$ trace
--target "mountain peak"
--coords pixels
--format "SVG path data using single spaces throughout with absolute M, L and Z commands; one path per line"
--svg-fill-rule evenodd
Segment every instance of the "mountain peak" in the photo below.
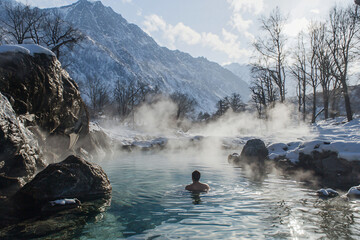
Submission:
M 101 4 L 102 5 L 101 1 L 97 0 L 80 0 L 74 3 L 75 5 L 78 4 L 95 4 L 93 3 L 97 4 Z
M 248 100 L 250 92 L 247 84 L 238 77 L 218 64 L 203 58 L 194 58 L 183 52 L 170 50 L 164 47 L 160 47 L 154 40 L 137 26 L 129 23 L 119 14 L 115 12 L 109 7 L 105 7 L 102 3 L 85 0 L 79 0 L 78 2 L 64 9 L 65 18 L 88 37 L 80 45 L 64 55 L 62 63 L 69 66 L 67 69 L 73 78 L 79 81 L 86 81 L 87 76 L 96 76 L 104 81 L 109 88 L 119 80 L 125 85 L 137 80 L 155 87 L 156 85 L 162 91 L 168 93 L 179 92 L 184 93 L 196 99 L 199 104 L 199 110 L 212 112 L 218 100 L 235 92 L 241 94 L 244 100 Z
M 97 0 L 78 0 L 78 1 L 72 4 L 66 6 L 60 7 L 60 9 L 73 8 L 74 8 L 81 7 L 79 8 L 89 7 L 98 6 L 105 7 L 102 3 L 101 1 Z

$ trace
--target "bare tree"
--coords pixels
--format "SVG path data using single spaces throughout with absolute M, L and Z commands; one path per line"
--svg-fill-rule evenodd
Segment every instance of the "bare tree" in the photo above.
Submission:
M 10 35 L 18 44 L 22 44 L 26 39 L 30 39 L 34 36 L 32 36 L 33 27 L 40 21 L 43 16 L 42 12 L 37 8 L 31 8 L 27 5 L 23 6 L 19 4 L 14 5 L 6 4 L 5 9 L 6 14 L 4 19 L 1 19 L 2 24 L 3 23 L 5 31 L 5 34 Z
M 2 45 L 4 40 L 5 33 L 4 32 L 4 28 L 0 26 L 0 45 Z
M 211 115 L 209 113 L 205 112 L 200 112 L 198 115 L 197 120 L 201 122 L 207 122 L 211 119 Z
M 328 35 L 327 29 L 325 23 L 313 23 L 310 32 L 312 33 L 314 45 L 313 50 L 316 56 L 319 72 L 319 78 L 320 84 L 322 88 L 323 104 L 324 108 L 324 117 L 326 120 L 329 116 L 329 103 L 331 87 L 332 84 L 335 80 L 332 73 L 336 72 L 335 67 L 335 63 L 332 58 L 331 51 L 327 43 Z
M 307 72 L 307 54 L 306 52 L 307 50 L 305 46 L 304 37 L 304 33 L 300 33 L 298 36 L 298 40 L 297 47 L 295 50 L 294 55 L 294 60 L 295 60 L 293 64 L 290 68 L 292 75 L 296 77 L 297 82 L 297 86 L 298 104 L 299 112 L 302 112 L 303 120 L 304 122 L 306 119 L 306 88 L 308 83 Z
M 41 45 L 42 43 L 42 37 L 43 32 L 44 20 L 47 15 L 44 11 L 42 11 L 38 8 L 34 8 L 30 11 L 32 12 L 31 14 L 33 15 L 32 18 L 38 18 L 38 20 L 33 22 L 33 23 L 31 26 L 30 32 L 30 36 L 34 43 Z
M 357 35 L 358 35 L 360 29 L 358 25 L 359 16 L 358 13 L 358 6 L 350 6 L 346 8 L 342 8 L 337 6 L 330 11 L 329 20 L 329 30 L 330 38 L 327 42 L 330 49 L 333 60 L 335 62 L 335 66 L 336 72 L 333 73 L 336 80 L 341 83 L 347 117 L 348 121 L 351 121 L 353 119 L 351 106 L 350 99 L 348 91 L 348 73 L 349 65 L 356 59 L 357 55 L 355 51 L 358 43 Z
M 219 117 L 225 114 L 230 107 L 230 106 L 229 102 L 228 97 L 223 98 L 225 99 L 221 99 L 217 102 L 216 106 L 217 110 L 215 113 L 215 116 L 218 117 Z
M 32 8 L 26 4 L 25 6 L 18 4 L 16 5 L 6 4 L 5 9 L 6 15 L 1 21 L 4 26 L 4 33 L 12 37 L 18 44 L 22 44 L 25 40 L 30 39 L 35 43 L 41 45 L 45 45 L 56 54 L 56 55 L 59 60 L 61 49 L 62 47 L 66 46 L 70 48 L 83 39 L 83 35 L 69 23 L 63 20 L 59 12 L 53 11 L 47 14 L 38 8 Z
M 312 118 L 311 122 L 313 123 L 316 121 L 317 113 L 317 89 L 320 83 L 319 77 L 320 77 L 319 59 L 317 57 L 318 38 L 318 32 L 315 26 L 314 28 L 312 28 L 309 34 L 310 40 L 310 50 L 308 56 L 309 68 L 310 68 L 308 73 L 307 74 L 309 79 L 309 83 L 312 88 L 313 97 L 312 100 Z
M 114 102 L 117 107 L 118 113 L 121 117 L 125 118 L 129 116 L 134 110 L 138 106 L 142 103 L 148 100 L 149 96 L 157 93 L 158 89 L 156 88 L 152 88 L 148 85 L 139 81 L 134 80 L 127 83 L 123 83 L 120 79 L 116 81 L 114 91 L 113 89 Z
M 245 111 L 245 105 L 241 98 L 241 95 L 237 93 L 233 93 L 228 99 L 230 108 L 234 111 L 233 112 L 237 113 Z
M 252 98 L 255 104 L 258 111 L 260 118 L 264 113 L 266 117 L 267 108 L 270 106 L 274 106 L 275 102 L 278 98 L 277 99 L 278 92 L 273 82 L 273 78 L 274 74 L 267 64 L 264 60 L 265 63 L 261 63 L 253 64 L 251 71 L 253 75 L 252 85 L 250 88 L 252 92 Z
M 189 114 L 193 113 L 197 104 L 196 100 L 188 95 L 180 92 L 174 92 L 174 93 L 170 95 L 170 99 L 177 105 L 176 119 L 182 119 L 186 117 L 189 117 Z
M 98 112 L 103 110 L 106 106 L 106 105 L 110 103 L 109 92 L 107 85 L 99 78 L 95 76 L 87 76 L 86 80 L 81 85 L 83 89 L 84 94 L 88 97 L 90 105 L 90 107 L 94 114 Z
M 254 44 L 255 49 L 260 58 L 267 58 L 266 62 L 269 63 L 269 72 L 272 80 L 279 90 L 278 92 L 280 96 L 280 101 L 283 102 L 285 101 L 285 97 L 286 91 L 285 87 L 286 77 L 285 67 L 287 55 L 285 48 L 286 42 L 287 40 L 283 32 L 284 26 L 287 19 L 281 14 L 280 10 L 277 6 L 272 12 L 268 18 L 264 17 L 261 19 L 262 29 L 266 34 L 262 37 L 258 38 Z
M 42 40 L 46 45 L 48 47 L 55 53 L 59 60 L 60 54 L 60 49 L 65 46 L 71 48 L 75 44 L 82 40 L 83 40 L 83 35 L 75 28 L 69 23 L 64 20 L 61 16 L 59 12 L 55 11 L 51 13 L 53 14 L 49 14 L 44 18 L 43 25 L 43 35 Z

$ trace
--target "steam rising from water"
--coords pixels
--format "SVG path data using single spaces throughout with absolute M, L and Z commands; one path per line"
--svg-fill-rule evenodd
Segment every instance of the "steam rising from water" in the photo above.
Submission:
M 192 124 L 188 121 L 179 121 L 175 119 L 177 107 L 174 103 L 166 99 L 162 99 L 151 105 L 145 104 L 142 106 L 129 118 L 127 127 L 114 126 L 110 122 L 105 128 L 112 132 L 116 132 L 124 139 L 140 142 L 148 142 L 158 137 L 164 137 L 168 139 L 165 150 L 162 150 L 162 154 L 169 154 L 169 155 L 189 153 L 197 157 L 205 163 L 214 167 L 218 167 L 226 161 L 227 155 L 234 152 L 240 153 L 243 145 L 250 139 L 255 138 L 260 138 L 267 144 L 277 142 L 287 143 L 293 141 L 298 141 L 303 139 L 312 135 L 310 127 L 303 123 L 297 115 L 296 110 L 292 105 L 279 104 L 268 112 L 268 119 L 266 120 L 257 118 L 257 113 L 246 112 L 240 113 L 234 113 L 230 111 L 215 121 L 211 121 L 208 123 L 194 123 Z
M 168 141 L 165 147 L 159 154 L 166 157 L 173 169 L 181 169 L 186 167 L 195 170 L 196 169 L 205 174 L 211 169 L 215 171 L 231 171 L 232 168 L 226 168 L 228 155 L 235 152 L 240 153 L 246 141 L 255 138 L 259 138 L 263 140 L 266 145 L 277 142 L 288 143 L 294 141 L 303 141 L 307 138 L 313 137 L 314 133 L 312 133 L 311 128 L 301 121 L 296 109 L 291 105 L 279 104 L 268 112 L 268 119 L 259 119 L 256 113 L 247 112 L 239 113 L 228 112 L 223 116 L 216 120 L 205 123 L 196 123 L 190 124 L 189 121 L 178 121 L 175 119 L 177 106 L 169 100 L 162 99 L 151 105 L 145 104 L 138 109 L 128 120 L 125 124 L 121 124 L 108 121 L 102 123 L 106 130 L 116 138 L 126 144 L 141 144 L 145 145 L 160 137 L 166 138 Z M 244 166 L 241 170 L 244 175 L 249 179 L 257 183 L 262 181 L 266 176 L 250 166 Z M 311 172 L 298 171 L 294 176 L 296 180 L 302 181 L 312 179 L 315 187 L 316 181 Z M 278 175 L 282 175 L 282 171 L 276 168 L 274 162 L 267 162 L 267 168 L 266 172 Z M 109 158 L 116 160 L 127 156 L 126 151 L 119 151 L 115 150 L 114 158 Z M 140 153 L 145 159 L 148 153 Z M 109 159 L 102 157 L 93 160 Z M 191 155 L 192 162 L 186 158 Z M 184 157 L 184 161 L 178 161 Z
M 299 120 L 296 109 L 292 105 L 278 104 L 273 108 L 268 111 L 268 119 L 266 120 L 257 118 L 257 113 L 253 112 L 234 113 L 229 111 L 217 120 L 207 124 L 203 123 L 191 124 L 187 120 L 180 121 L 176 121 L 174 117 L 176 115 L 177 107 L 173 102 L 164 99 L 152 105 L 146 104 L 140 107 L 134 114 L 134 122 L 136 127 L 148 133 L 156 133 L 160 134 L 171 135 L 180 130 L 192 135 L 200 135 L 206 137 L 232 137 L 244 138 L 257 137 L 269 142 L 280 141 L 294 141 L 305 136 L 311 136 L 310 128 L 303 122 Z

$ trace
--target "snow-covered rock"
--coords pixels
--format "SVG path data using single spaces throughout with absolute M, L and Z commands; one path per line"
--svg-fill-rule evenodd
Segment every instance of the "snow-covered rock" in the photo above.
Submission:
M 330 188 L 326 188 L 328 189 L 321 189 L 317 191 L 317 194 L 322 197 L 334 197 L 339 196 L 339 193 L 336 191 Z
M 34 56 L 37 54 L 43 54 L 55 57 L 55 55 L 53 52 L 46 48 L 42 46 L 35 44 L 22 44 L 14 45 L 7 44 L 0 46 L 0 53 L 7 53 L 11 52 L 16 53 L 21 53 L 28 54 L 32 56 Z
M 325 152 L 329 151 L 337 153 L 338 157 L 350 161 L 360 161 L 360 118 L 356 118 L 350 122 L 345 122 L 343 118 L 336 118 L 338 119 L 321 121 L 313 125 L 312 130 L 315 136 L 302 142 L 278 143 L 274 143 L 268 146 L 270 159 L 275 159 L 282 157 L 290 160 L 295 163 L 299 160 L 299 153 L 310 155 L 314 151 L 321 152 Z
M 354 186 L 352 187 L 348 190 L 348 191 L 346 195 L 348 197 L 360 198 L 360 186 Z
M 64 198 L 66 199 L 60 199 L 48 202 L 51 203 L 49 204 L 53 206 L 57 205 L 61 205 L 76 204 L 77 202 L 75 198 L 74 199 L 70 199 Z

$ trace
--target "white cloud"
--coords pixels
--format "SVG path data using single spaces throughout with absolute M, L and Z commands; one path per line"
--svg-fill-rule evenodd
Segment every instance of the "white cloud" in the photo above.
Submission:
M 256 38 L 255 37 L 253 34 L 247 31 L 245 32 L 244 33 L 245 37 L 250 40 L 251 43 L 255 41 Z
M 240 43 L 237 36 L 229 32 L 224 29 L 222 29 L 223 40 L 218 35 L 211 33 L 202 33 L 202 44 L 211 48 L 211 49 L 219 51 L 225 53 L 231 59 L 239 59 L 243 57 L 247 57 L 250 56 L 250 52 L 248 50 L 244 49 L 241 48 Z
M 147 16 L 145 17 L 145 21 L 143 22 L 144 26 L 144 31 L 148 33 L 150 36 L 151 32 L 161 31 L 165 31 L 167 26 L 166 22 L 164 21 L 162 17 L 154 14 L 153 15 Z
M 244 32 L 247 31 L 252 23 L 252 20 L 244 20 L 240 13 L 235 12 L 231 17 L 231 20 L 230 24 L 240 32 Z
M 189 27 L 185 25 L 181 22 L 174 26 L 165 22 L 162 17 L 154 14 L 145 17 L 144 25 L 144 29 L 150 36 L 152 32 L 161 32 L 166 40 L 169 48 L 174 48 L 175 41 L 181 41 L 190 45 L 193 45 L 199 43 L 201 39 L 201 35 Z
M 284 33 L 289 36 L 292 37 L 296 37 L 300 31 L 307 31 L 307 29 L 309 25 L 309 20 L 308 20 L 304 17 L 302 18 L 300 18 L 292 20 L 292 21 L 284 26 Z
M 248 30 L 253 22 L 252 20 L 247 20 L 243 18 L 242 14 L 245 12 L 251 13 L 256 15 L 260 14 L 263 10 L 264 6 L 263 0 L 227 0 L 227 1 L 230 6 L 232 13 L 229 24 L 234 28 L 238 30 L 241 33 L 245 35 L 245 37 L 252 41 L 255 37 L 251 34 L 250 34 Z
M 257 15 L 261 13 L 263 11 L 264 5 L 263 0 L 227 0 L 234 12 L 245 12 L 253 13 Z
M 316 14 L 320 14 L 320 11 L 317 9 L 311 9 L 310 12 Z
M 186 43 L 190 45 L 198 44 L 201 40 L 201 35 L 189 27 L 184 25 L 182 22 L 180 22 L 174 27 L 170 25 L 168 25 L 168 30 L 167 35 L 168 33 L 169 38 L 171 38 L 173 43 L 177 39 Z
M 157 15 L 149 15 L 151 16 L 146 16 L 143 25 L 146 32 L 150 34 L 156 32 L 161 33 L 166 42 L 166 46 L 174 50 L 176 43 L 185 43 L 189 45 L 194 45 L 198 44 L 204 47 L 210 48 L 212 50 L 221 52 L 227 55 L 230 59 L 234 59 L 234 60 L 249 56 L 250 52 L 246 49 L 242 49 L 240 45 L 240 41 L 238 40 L 238 36 L 222 28 L 222 35 L 220 36 L 216 34 L 203 32 L 201 33 L 196 32 L 195 30 L 181 22 L 176 24 L 175 26 L 166 23 L 163 18 Z

